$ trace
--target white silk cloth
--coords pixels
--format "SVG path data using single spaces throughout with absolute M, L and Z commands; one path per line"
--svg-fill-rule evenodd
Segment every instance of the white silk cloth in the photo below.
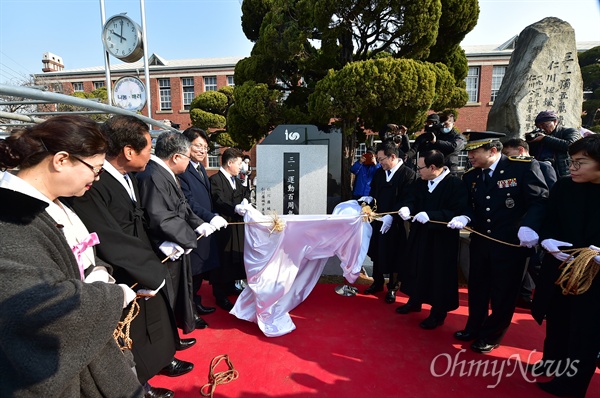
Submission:
M 270 231 L 273 227 L 273 217 L 266 216 L 250 206 L 244 217 L 246 223 L 245 232 L 244 259 L 248 285 L 240 295 L 230 313 L 241 319 L 256 323 L 267 337 L 277 337 L 291 332 L 296 328 L 288 312 L 306 299 L 316 284 L 329 258 L 336 255 L 340 260 L 344 276 L 351 284 L 357 279 L 367 252 L 372 231 L 370 223 L 362 220 L 360 204 L 353 200 L 339 204 L 331 215 L 283 215 L 278 217 L 286 223 L 282 232 Z

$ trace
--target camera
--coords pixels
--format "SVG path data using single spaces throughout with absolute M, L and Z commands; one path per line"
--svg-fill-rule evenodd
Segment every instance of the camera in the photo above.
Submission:
M 535 139 L 537 137 L 541 135 L 543 135 L 543 130 L 538 128 L 537 128 L 532 131 L 528 133 L 525 134 L 525 140 L 527 141 L 531 141 Z

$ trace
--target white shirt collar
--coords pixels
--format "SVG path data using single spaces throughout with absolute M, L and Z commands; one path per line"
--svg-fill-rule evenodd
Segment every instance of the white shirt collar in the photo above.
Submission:
M 392 178 L 396 171 L 402 166 L 403 162 L 403 160 L 402 159 L 398 159 L 398 163 L 392 168 L 389 170 L 389 174 L 386 170 L 386 181 L 389 182 Z
M 231 177 L 236 177 L 234 176 L 233 176 L 229 173 L 222 167 L 220 167 L 219 171 L 225 176 L 234 190 L 236 189 L 236 185 L 234 181 L 232 181 Z
M 125 174 L 123 174 L 114 167 L 107 159 L 104 163 L 103 167 L 107 173 L 108 173 L 116 179 L 127 191 L 132 200 L 136 201 L 135 193 L 133 191 L 133 187 L 128 184 L 125 178 Z
M 430 194 L 436 188 L 440 181 L 441 182 L 450 172 L 450 171 L 445 165 L 442 172 L 438 177 L 434 179 L 429 181 L 428 183 L 428 187 Z

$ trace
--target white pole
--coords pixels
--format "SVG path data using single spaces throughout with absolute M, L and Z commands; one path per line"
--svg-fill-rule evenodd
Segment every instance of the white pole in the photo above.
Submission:
M 106 83 L 107 95 L 107 99 L 108 105 L 112 106 L 113 103 L 112 98 L 112 88 L 110 70 L 110 58 L 109 60 L 110 55 L 106 49 L 104 49 L 105 67 Z M 101 31 L 102 33 L 106 20 L 105 13 L 104 0 L 100 0 L 101 16 Z
M 145 81 L 147 96 L 147 107 L 148 117 L 152 119 L 152 106 L 150 84 L 150 78 L 148 60 L 148 50 L 146 30 L 145 7 L 145 0 L 140 0 L 141 13 L 142 31 L 143 41 L 144 63 L 145 77 Z

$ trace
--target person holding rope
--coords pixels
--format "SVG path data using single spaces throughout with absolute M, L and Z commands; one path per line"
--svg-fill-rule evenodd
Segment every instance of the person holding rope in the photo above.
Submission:
M 118 285 L 109 273 L 110 266 L 95 257 L 93 246 L 98 243 L 97 235 L 88 231 L 80 219 L 58 198 L 83 195 L 100 177 L 108 144 L 95 121 L 81 116 L 57 116 L 37 125 L 14 130 L 9 138 L 0 141 L 0 170 L 20 168 L 16 175 L 5 171 L 0 182 L 0 326 L 2 333 L 2 360 L 0 364 L 0 397 L 142 397 L 144 392 L 133 370 L 133 362 L 130 351 L 122 351 L 113 336 L 123 311 L 137 296 L 126 284 Z
M 546 251 L 542 264 L 540 278 L 534 295 L 532 314 L 540 325 L 546 318 L 546 333 L 543 360 L 530 367 L 534 375 L 557 376 L 551 381 L 537 384 L 545 391 L 558 396 L 584 397 L 596 368 L 596 360 L 600 347 L 600 278 L 597 273 L 600 268 L 600 258 L 598 254 L 600 243 L 600 135 L 591 135 L 571 144 L 568 151 L 570 158 L 568 162 L 570 178 L 559 179 L 552 189 L 548 206 L 548 213 L 541 232 L 542 246 Z M 574 256 L 574 263 L 585 254 L 588 258 L 582 264 L 572 289 L 568 289 L 562 272 Z M 579 255 L 573 252 L 578 249 Z
M 400 151 L 392 140 L 386 140 L 376 147 L 377 161 L 382 165 L 374 174 L 369 195 L 359 198 L 358 202 L 365 202 L 376 208 L 378 213 L 394 212 L 394 214 L 386 214 L 380 219 L 372 222 L 373 230 L 368 253 L 373 262 L 373 274 L 374 282 L 365 290 L 364 294 L 374 294 L 383 291 L 385 281 L 384 274 L 389 274 L 385 302 L 389 304 L 395 303 L 401 257 L 397 253 L 402 253 L 406 247 L 407 237 L 404 223 L 396 213 L 400 203 L 407 193 L 409 186 L 415 181 L 416 173 L 405 165 L 400 155 Z
M 104 166 L 106 173 L 85 194 L 70 201 L 71 206 L 89 229 L 97 233 L 101 242 L 97 247 L 97 256 L 114 266 L 114 276 L 117 282 L 136 286 L 135 291 L 151 296 L 138 301 L 140 312 L 131 323 L 130 335 L 138 379 L 146 388 L 148 398 L 170 397 L 174 393 L 167 389 L 151 386 L 146 382 L 158 373 L 172 377 L 183 375 L 193 369 L 193 364 L 174 358 L 175 351 L 189 348 L 195 344 L 196 339 L 180 339 L 178 334 L 173 315 L 163 288 L 167 274 L 167 265 L 161 263 L 152 248 L 146 229 L 146 222 L 134 173 L 144 170 L 150 158 L 152 141 L 147 125 L 137 117 L 117 115 L 105 122 L 101 128 L 108 139 L 109 145 Z
M 526 159 L 502 155 L 502 144 L 499 140 L 504 133 L 487 132 L 472 132 L 466 145 L 469 160 L 474 167 L 463 175 L 463 181 L 468 191 L 468 208 L 466 214 L 453 218 L 447 227 L 459 229 L 468 224 L 475 233 L 471 233 L 468 290 L 469 317 L 465 328 L 455 333 L 454 337 L 462 341 L 475 341 L 471 345 L 472 350 L 479 353 L 488 353 L 498 347 L 511 322 L 526 267 L 526 260 L 538 242 L 538 233 L 545 214 L 548 190 L 538 164 Z M 492 310 L 489 314 L 490 302 Z
M 154 245 L 156 253 L 160 256 L 166 255 L 169 260 L 167 279 L 165 286 L 170 305 L 175 314 L 178 325 L 182 328 L 184 334 L 208 327 L 207 323 L 198 315 L 193 299 L 192 272 L 188 254 L 197 246 L 197 236 L 209 236 L 217 229 L 207 220 L 203 220 L 192 212 L 182 191 L 177 175 L 185 172 L 190 160 L 190 141 L 180 133 L 172 132 L 163 132 L 157 139 L 155 150 L 144 171 L 137 174 L 140 196 L 146 212 L 149 225 L 149 233 Z
M 460 178 L 451 175 L 450 168 L 444 165 L 444 154 L 436 149 L 422 153 L 417 162 L 417 168 L 420 178 L 413 184 L 399 211 L 400 217 L 405 220 L 413 219 L 408 238 L 406 264 L 401 275 L 400 290 L 410 297 L 408 303 L 397 308 L 396 313 L 420 312 L 422 303 L 431 304 L 431 310 L 429 316 L 419 324 L 421 328 L 431 330 L 443 324 L 448 312 L 457 309 L 459 305 L 458 288 L 458 273 L 457 264 L 459 245 L 459 230 L 448 229 L 445 225 L 441 225 L 435 222 L 448 222 L 454 217 L 465 213 L 467 205 L 467 192 Z

